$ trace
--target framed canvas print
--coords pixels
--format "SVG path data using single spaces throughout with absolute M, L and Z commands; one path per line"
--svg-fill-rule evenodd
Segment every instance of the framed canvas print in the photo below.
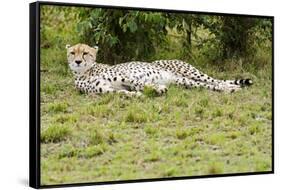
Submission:
M 274 18 L 270 16 L 227 14 L 218 13 L 152 9 L 48 2 L 35 2 L 30 4 L 30 186 L 35 188 L 48 187 L 168 180 L 239 175 L 268 174 L 274 172 L 273 131 L 273 66 Z

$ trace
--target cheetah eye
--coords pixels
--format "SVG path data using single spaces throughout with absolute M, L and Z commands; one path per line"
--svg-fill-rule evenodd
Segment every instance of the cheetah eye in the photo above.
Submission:
M 75 55 L 75 52 L 70 52 L 71 55 Z
M 83 55 L 88 55 L 88 52 L 84 52 Z

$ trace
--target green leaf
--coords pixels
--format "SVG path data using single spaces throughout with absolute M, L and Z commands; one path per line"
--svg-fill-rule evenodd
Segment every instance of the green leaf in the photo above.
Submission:
M 123 32 L 125 33 L 126 32 L 128 27 L 127 24 L 124 24 L 122 27 Z
M 111 47 L 118 43 L 118 37 L 114 36 L 112 36 L 109 42 Z
M 119 20 L 119 26 L 122 26 L 123 21 L 125 17 L 120 17 Z
M 133 33 L 137 30 L 138 26 L 137 25 L 134 21 L 130 21 L 128 24 L 130 31 Z
M 94 35 L 95 42 L 99 42 L 101 36 L 100 32 L 96 32 Z

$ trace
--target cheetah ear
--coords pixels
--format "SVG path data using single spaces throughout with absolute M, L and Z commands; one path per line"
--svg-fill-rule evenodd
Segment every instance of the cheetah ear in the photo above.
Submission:
M 95 46 L 93 47 L 96 51 L 97 52 L 99 48 L 97 47 L 99 46 Z
M 68 44 L 64 47 L 67 49 L 71 47 L 71 46 L 72 45 Z

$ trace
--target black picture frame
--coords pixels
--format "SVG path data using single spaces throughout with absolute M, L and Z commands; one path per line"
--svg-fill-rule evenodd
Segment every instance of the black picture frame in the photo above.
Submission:
M 238 176 L 250 175 L 273 174 L 274 172 L 274 16 L 253 15 L 220 13 L 214 12 L 204 12 L 180 10 L 156 9 L 152 8 L 109 6 L 100 5 L 84 4 L 72 3 L 50 2 L 45 1 L 43 2 L 38 1 L 30 4 L 29 21 L 30 32 L 29 37 L 30 41 L 29 44 L 30 58 L 29 72 L 30 70 L 29 79 L 29 154 L 29 183 L 30 187 L 37 188 L 69 187 L 76 186 L 82 186 L 106 184 L 132 183 L 139 182 L 146 182 L 170 180 L 174 180 L 221 177 Z M 141 179 L 129 180 L 111 181 L 67 184 L 47 185 L 41 185 L 40 182 L 40 5 L 49 5 L 64 6 L 79 7 L 102 8 L 124 9 L 148 11 L 156 11 L 178 13 L 193 13 L 198 14 L 219 15 L 223 16 L 227 15 L 231 16 L 263 18 L 272 19 L 272 139 L 272 171 L 237 173 L 196 176 L 173 177 L 150 179 Z

